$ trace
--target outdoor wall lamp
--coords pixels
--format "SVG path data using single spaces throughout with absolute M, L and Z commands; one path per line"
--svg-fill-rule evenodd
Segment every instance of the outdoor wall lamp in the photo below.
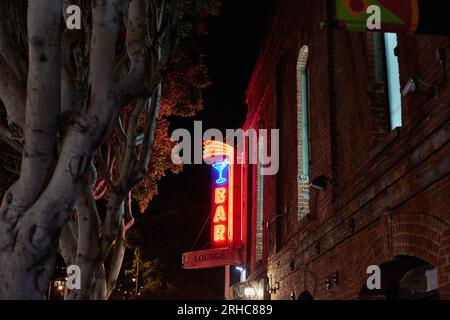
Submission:
M 312 180 L 311 184 L 310 182 L 310 187 L 316 189 L 320 191 L 324 191 L 326 187 L 327 181 L 328 180 L 326 176 L 322 175 L 321 175 Z
M 434 96 L 435 99 L 437 99 L 439 94 L 439 88 L 446 80 L 444 79 L 434 84 L 431 84 L 425 81 L 418 77 L 414 77 L 409 79 L 407 83 L 404 87 L 401 92 L 402 96 L 406 97 L 411 95 L 414 93 L 425 96 L 432 97 Z M 426 87 L 426 91 L 417 89 L 419 88 L 419 83 L 422 87 Z
M 320 191 L 324 191 L 326 189 L 328 182 L 332 185 L 335 190 L 337 189 L 335 184 L 333 183 L 332 179 L 327 176 L 324 175 L 320 175 L 313 179 L 309 186 L 312 188 L 316 189 Z
M 348 225 L 349 230 L 352 234 L 355 233 L 356 226 L 356 222 L 354 217 L 350 218 L 347 225 Z
M 290 270 L 293 271 L 294 271 L 295 267 L 295 261 L 293 260 L 291 260 L 289 264 Z
M 317 190 L 320 192 L 326 191 L 325 190 L 329 181 L 332 186 L 333 186 L 335 193 L 336 196 L 337 194 L 336 189 L 337 189 L 335 185 L 329 176 L 321 175 L 313 179 L 309 185 L 309 187 Z M 318 192 L 317 193 L 316 191 L 315 196 L 314 212 L 310 214 L 311 218 L 315 218 L 317 212 Z
M 269 228 L 275 221 L 277 219 L 285 215 L 285 213 L 281 213 L 283 214 L 278 214 L 274 216 L 271 220 L 267 220 L 265 221 L 266 227 L 267 228 Z
M 270 286 L 268 290 L 269 294 L 275 294 L 280 288 L 280 284 L 281 283 L 277 282 L 272 286 Z
M 337 270 L 330 275 L 328 277 L 325 281 L 326 288 L 329 290 L 333 288 L 333 287 L 338 285 L 339 281 L 339 274 Z
M 321 249 L 320 244 L 320 240 L 317 240 L 314 245 L 315 252 L 318 254 L 320 254 Z
M 234 298 L 249 300 L 256 300 L 263 299 L 264 296 L 262 290 L 259 289 L 259 285 L 257 282 L 253 281 L 241 281 L 231 286 L 232 294 Z
M 435 99 L 437 99 L 439 95 L 439 91 L 440 87 L 448 82 L 448 77 L 446 65 L 446 61 L 447 57 L 446 52 L 448 50 L 448 46 L 444 46 L 446 47 L 441 47 L 436 50 L 436 61 L 440 64 L 442 72 L 442 78 L 434 83 L 429 83 L 416 76 L 409 79 L 405 86 L 401 92 L 402 96 L 406 97 L 414 93 L 429 96 L 434 96 Z M 419 91 L 419 84 L 427 88 L 427 91 Z
M 338 271 L 335 271 L 331 276 L 331 278 L 333 285 L 338 285 L 339 281 L 339 275 Z
M 244 289 L 244 296 L 247 298 L 251 299 L 255 299 L 257 295 L 257 293 L 255 289 L 251 286 L 249 286 Z
M 411 78 L 407 83 L 403 89 L 402 90 L 402 96 L 406 97 L 410 95 L 414 92 L 415 92 L 417 87 L 415 78 Z
M 240 266 L 235 266 L 235 270 L 239 272 L 240 277 L 240 281 L 243 282 L 247 281 L 246 280 L 246 269 L 244 267 Z
M 243 272 L 244 270 L 244 268 L 239 266 L 236 266 L 235 269 L 240 272 Z
M 330 290 L 332 288 L 332 284 L 330 278 L 327 278 L 325 281 L 325 285 L 328 290 Z

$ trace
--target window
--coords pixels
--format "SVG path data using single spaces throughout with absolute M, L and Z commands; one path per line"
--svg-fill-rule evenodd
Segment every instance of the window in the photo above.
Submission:
M 298 164 L 297 168 L 298 196 L 298 213 L 297 215 L 299 220 L 306 216 L 309 212 L 309 183 L 310 159 L 309 136 L 309 71 L 307 63 L 309 50 L 307 46 L 303 46 L 300 51 L 297 66 L 297 144 L 297 159 Z
M 398 58 L 396 54 L 396 49 L 398 44 L 397 37 L 396 33 L 385 33 L 384 37 L 386 60 L 387 79 L 388 95 L 389 103 L 390 125 L 392 130 L 398 127 L 402 126 L 402 116 L 401 93 L 399 70 L 399 63 Z
M 258 154 L 257 169 L 256 167 L 257 173 L 256 175 L 257 179 L 257 197 L 256 220 L 256 250 L 255 257 L 256 261 L 262 260 L 263 246 L 263 229 L 264 207 L 264 167 L 261 163 L 259 159 L 262 159 L 264 154 L 263 155 L 264 142 L 261 136 L 258 147 L 259 156 Z

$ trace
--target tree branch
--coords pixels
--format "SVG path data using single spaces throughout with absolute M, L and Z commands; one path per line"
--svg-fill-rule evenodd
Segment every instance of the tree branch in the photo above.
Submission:
M 29 2 L 28 15 L 29 61 L 29 67 L 24 135 L 25 141 L 20 180 L 23 191 L 29 201 L 34 202 L 36 198 L 44 188 L 49 178 L 55 157 L 56 145 L 56 136 L 59 126 L 61 73 L 60 54 L 60 38 L 61 0 L 56 1 L 37 0 Z
M 119 27 L 119 4 L 118 0 L 99 0 L 94 2 L 93 9 L 93 27 L 91 45 L 90 72 L 91 94 L 91 104 L 88 111 L 88 115 L 96 118 L 100 127 L 104 130 L 109 130 L 110 126 L 118 111 L 116 97 L 114 76 L 116 55 L 115 56 L 117 36 Z M 100 132 L 102 139 L 105 132 Z
M 0 73 L 2 76 L 2 81 L 0 81 L 0 98 L 4 105 L 7 113 L 8 122 L 22 128 L 24 127 L 25 119 L 25 100 L 26 92 L 25 87 L 18 78 L 14 71 L 7 63 L 3 56 L 0 55 Z
M 124 200 L 124 196 L 117 195 L 117 192 L 112 192 L 108 201 L 105 221 L 103 225 L 103 232 L 101 238 L 101 248 L 102 260 L 105 261 L 109 254 L 114 240 L 116 237 L 118 232 L 117 231 L 120 226 L 120 224 L 125 215 Z
M 15 139 L 14 139 L 13 135 L 9 129 L 0 124 L 0 140 L 4 141 L 7 144 L 15 151 L 19 154 L 21 155 L 23 151 L 23 146 Z
M 128 9 L 127 30 L 127 35 L 126 42 L 130 66 L 127 76 L 119 82 L 117 88 L 118 103 L 121 109 L 137 98 L 141 97 L 143 98 L 147 97 L 152 93 L 148 91 L 149 84 L 147 78 L 147 54 L 148 48 L 146 44 L 148 39 L 148 0 L 132 0 Z
M 114 247 L 112 253 L 111 259 L 106 272 L 107 278 L 107 298 L 111 295 L 115 288 L 116 284 L 121 268 L 123 260 L 126 247 L 126 240 L 122 237 L 123 231 L 125 228 L 124 218 L 123 220 L 122 218 L 119 230 L 117 233 L 116 238 L 114 242 Z
M 72 113 L 77 113 L 81 107 L 78 95 L 76 84 L 76 79 L 74 71 L 72 69 L 70 61 L 72 52 L 71 47 L 78 39 L 81 33 L 72 30 L 67 29 L 63 32 L 61 44 L 62 56 L 61 91 L 61 115 L 69 115 Z
M 132 187 L 141 181 L 145 176 L 147 174 L 153 148 L 154 138 L 155 133 L 159 115 L 159 110 L 161 95 L 161 85 L 159 85 L 152 97 L 148 107 L 146 111 L 145 120 L 144 138 L 141 151 L 140 157 L 138 161 L 132 170 L 133 174 L 131 178 L 133 182 Z
M 100 254 L 99 237 L 98 214 L 95 201 L 93 194 L 93 190 L 96 180 L 96 174 L 95 167 L 91 164 L 90 169 L 86 173 L 85 182 L 76 203 L 76 207 L 78 215 L 78 231 L 77 252 L 75 264 L 80 267 L 82 273 L 81 284 L 81 289 L 75 289 L 70 291 L 69 295 L 69 299 L 88 299 L 94 282 L 94 276 L 100 262 Z
M 4 58 L 6 63 L 10 66 L 18 80 L 23 86 L 25 82 L 25 76 L 24 71 L 22 68 L 23 63 L 21 63 L 20 58 L 21 54 L 18 54 L 19 50 L 18 46 L 12 41 L 11 37 L 3 19 L 0 19 L 0 55 Z
M 70 229 L 69 223 L 64 226 L 61 231 L 61 233 L 59 239 L 59 243 L 58 250 L 64 260 L 66 265 L 71 265 L 75 263 L 76 255 L 77 248 L 76 241 Z
M 137 129 L 139 118 L 144 108 L 146 103 L 140 98 L 135 104 L 131 117 L 127 126 L 127 138 L 124 159 L 120 171 L 119 187 L 124 191 L 123 197 L 128 191 L 127 181 L 135 160 L 136 143 Z

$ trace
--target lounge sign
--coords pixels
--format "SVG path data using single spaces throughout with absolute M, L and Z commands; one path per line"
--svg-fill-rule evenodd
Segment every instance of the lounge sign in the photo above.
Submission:
M 211 166 L 212 178 L 211 188 L 212 200 L 212 205 L 210 214 L 211 224 L 211 249 L 184 253 L 182 261 L 184 269 L 193 269 L 217 267 L 228 265 L 239 264 L 242 260 L 238 251 L 233 247 L 233 203 L 234 149 L 227 144 L 215 141 L 205 141 L 203 157 Z
M 343 29 L 362 32 L 371 31 L 375 31 L 399 33 L 438 34 L 450 34 L 450 27 L 447 22 L 447 18 L 446 1 L 412 0 L 336 0 L 336 13 L 337 27 Z
M 218 248 L 214 249 L 211 249 L 192 252 L 184 253 L 182 259 L 183 269 L 199 269 L 217 267 L 228 265 L 240 264 L 242 260 L 240 255 L 238 251 L 236 251 L 231 248 Z

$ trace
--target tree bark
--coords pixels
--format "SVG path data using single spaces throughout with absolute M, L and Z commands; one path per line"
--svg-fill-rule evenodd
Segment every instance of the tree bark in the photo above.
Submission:
M 74 120 L 65 137 L 58 161 L 51 176 L 48 175 L 48 168 L 53 167 L 57 122 L 47 123 L 59 117 L 60 95 L 60 37 L 61 1 L 34 0 L 29 3 L 28 21 L 30 45 L 30 69 L 29 73 L 25 136 L 25 147 L 20 180 L 8 192 L 2 204 L 0 226 L 1 235 L 0 244 L 0 299 L 44 299 L 54 267 L 60 231 L 69 218 L 82 185 L 82 179 L 94 152 L 107 135 L 117 111 L 114 76 L 116 40 L 118 29 L 118 0 L 97 1 L 93 9 L 93 36 L 91 48 L 91 103 L 88 111 Z M 39 142 L 33 134 L 42 138 Z M 56 46 L 51 51 L 49 46 Z
M 57 126 L 59 115 L 60 72 L 60 33 L 61 1 L 50 2 L 38 0 L 30 2 L 28 19 L 29 55 L 30 66 L 29 70 L 24 134 L 25 140 L 20 179 L 8 192 L 0 210 L 2 221 L 0 228 L 2 235 L 0 246 L 0 298 L 42 299 L 48 286 L 48 279 L 53 271 L 56 256 L 54 250 L 58 234 L 54 232 L 45 237 L 47 225 L 31 222 L 27 211 L 48 183 L 50 170 L 53 165 L 55 153 Z M 20 101 L 16 101 L 20 108 Z
M 70 290 L 68 295 L 68 299 L 73 300 L 84 300 L 89 299 L 94 286 L 94 279 L 96 271 L 100 264 L 99 225 L 99 219 L 95 201 L 93 194 L 93 189 L 95 185 L 96 179 L 95 167 L 91 164 L 91 168 L 86 174 L 85 182 L 76 203 L 76 208 L 78 219 L 78 234 L 77 251 L 75 263 L 81 270 L 81 288 Z
M 106 276 L 107 276 L 106 288 L 107 288 L 106 296 L 109 298 L 115 289 L 117 280 L 120 273 L 124 257 L 126 247 L 125 230 L 124 220 L 123 219 L 120 227 L 119 231 L 116 236 L 116 240 L 112 249 L 112 254 L 110 262 L 108 268 Z

